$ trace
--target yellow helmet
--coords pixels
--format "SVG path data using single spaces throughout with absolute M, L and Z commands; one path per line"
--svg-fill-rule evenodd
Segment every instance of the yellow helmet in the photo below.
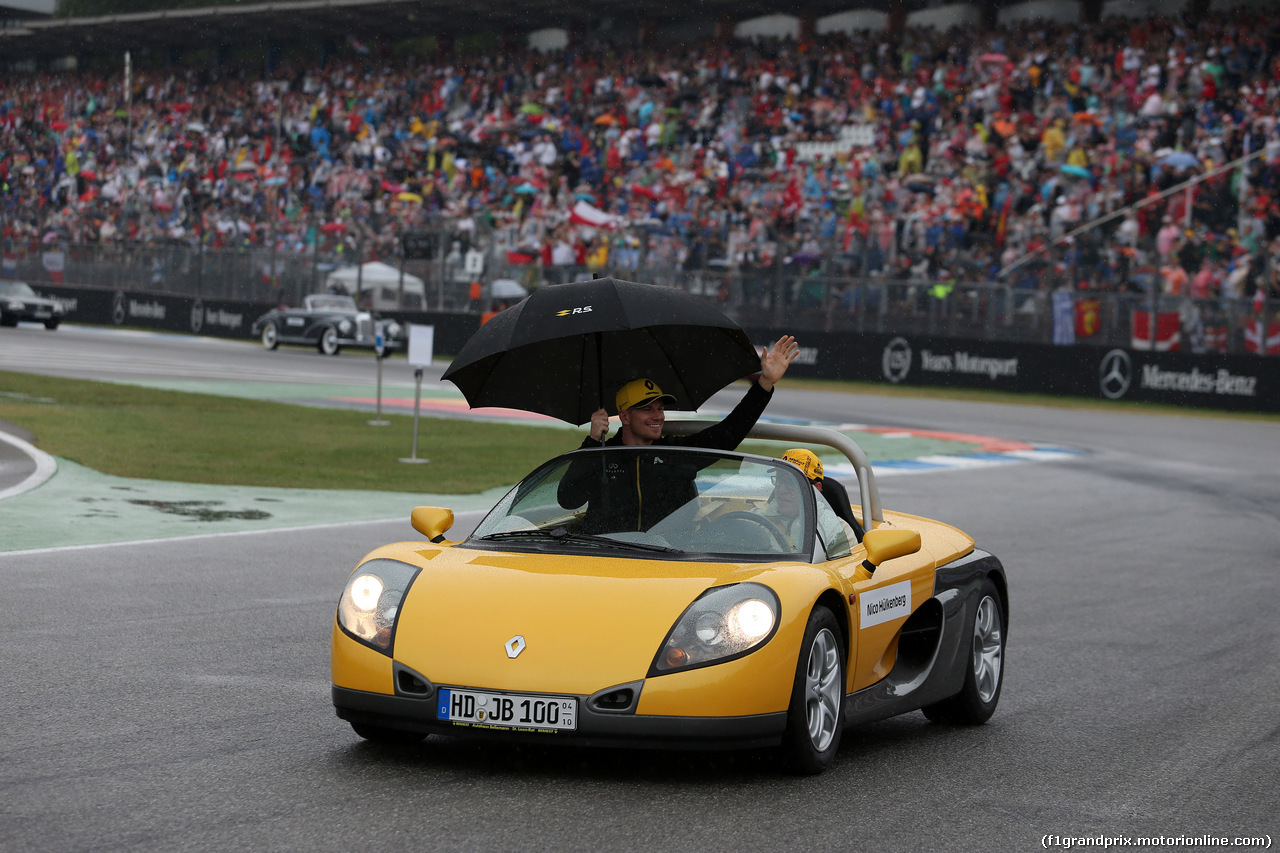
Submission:
M 786 451 L 781 458 L 799 467 L 811 482 L 816 482 L 824 479 L 824 469 L 821 460 L 811 451 L 801 448 L 793 448 Z

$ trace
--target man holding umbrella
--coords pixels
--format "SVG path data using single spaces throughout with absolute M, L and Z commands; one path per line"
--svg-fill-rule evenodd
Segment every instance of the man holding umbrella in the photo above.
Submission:
M 583 532 L 598 533 L 628 529 L 645 530 L 664 520 L 697 497 L 693 481 L 697 471 L 684 464 L 655 464 L 660 458 L 628 454 L 603 464 L 594 459 L 577 460 L 567 471 L 558 488 L 558 503 L 567 509 L 588 506 L 580 525 Z M 617 392 L 616 401 L 621 427 L 610 439 L 604 440 L 609 415 L 603 407 L 592 414 L 590 432 L 580 447 L 676 445 L 732 450 L 746 437 L 772 397 L 773 388 L 800 352 L 793 336 L 785 335 L 763 353 L 760 374 L 731 413 L 720 422 L 688 436 L 663 436 L 666 403 L 677 401 L 650 379 L 640 378 L 627 383 Z
M 665 393 L 650 379 L 642 378 L 631 381 L 618 390 L 616 399 L 620 428 L 608 441 L 603 440 L 608 428 L 609 416 L 604 407 L 592 413 L 590 435 L 581 443 L 583 448 L 602 444 L 623 445 L 678 444 L 728 450 L 735 449 L 754 425 L 771 399 L 773 386 L 779 381 L 799 352 L 794 336 L 784 335 L 762 355 L 760 377 L 753 381 L 745 396 L 728 416 L 719 423 L 687 437 L 662 436 L 666 404 L 677 402 L 674 396 Z

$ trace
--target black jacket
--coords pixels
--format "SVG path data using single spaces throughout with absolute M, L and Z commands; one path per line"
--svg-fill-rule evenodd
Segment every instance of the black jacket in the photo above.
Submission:
M 558 487 L 558 501 L 566 510 L 588 505 L 581 526 L 582 531 L 592 533 L 647 530 L 696 496 L 694 481 L 700 466 L 657 454 L 611 454 L 602 473 L 599 461 L 577 460 L 571 465 Z M 767 406 L 772 394 L 754 381 L 741 401 L 722 421 L 688 436 L 660 436 L 652 446 L 688 446 L 724 450 L 734 450 L 747 435 Z M 604 446 L 622 446 L 621 433 L 615 433 Z M 600 443 L 588 436 L 582 443 L 581 448 L 598 447 Z

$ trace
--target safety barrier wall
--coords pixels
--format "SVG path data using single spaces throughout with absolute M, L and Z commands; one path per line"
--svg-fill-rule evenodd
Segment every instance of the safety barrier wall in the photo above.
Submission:
M 760 347 L 786 332 L 799 335 L 802 352 L 790 371 L 793 376 L 918 386 L 956 387 L 1118 400 L 1135 400 L 1220 409 L 1267 412 L 1280 411 L 1280 358 L 1214 353 L 1191 354 L 1135 350 L 1124 346 L 1062 346 L 1014 341 L 990 341 L 923 333 L 798 329 L 794 324 L 746 324 L 744 328 Z M 41 289 L 64 304 L 70 322 L 162 330 L 251 340 L 253 321 L 273 306 L 264 302 L 64 286 Z M 433 311 L 409 312 L 385 312 L 386 319 L 434 326 L 435 352 L 446 356 L 456 353 L 479 327 L 482 317 L 473 313 Z
M 1126 400 L 1241 411 L 1280 412 L 1280 358 L 1144 351 L 1121 347 L 1108 348 L 979 341 L 946 337 L 867 333 L 805 332 L 800 353 L 788 376 L 859 381 L 899 385 L 962 388 L 1114 400 Z M 777 338 L 781 331 L 775 327 L 752 327 L 747 330 L 759 349 Z
M 151 292 L 62 286 L 55 288 L 40 288 L 43 294 L 59 301 L 67 312 L 66 321 L 90 325 L 117 326 L 252 340 L 254 321 L 275 306 L 271 303 Z M 444 354 L 456 353 L 480 325 L 480 315 L 443 312 L 395 312 L 384 316 L 390 319 L 433 326 L 435 351 Z

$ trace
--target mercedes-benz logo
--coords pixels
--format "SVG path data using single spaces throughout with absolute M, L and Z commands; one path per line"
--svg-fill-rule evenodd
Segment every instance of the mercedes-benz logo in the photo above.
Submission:
M 505 643 L 505 648 L 507 655 L 510 659 L 515 659 L 526 648 L 526 640 L 522 635 L 516 635 Z
M 190 323 L 192 332 L 198 334 L 202 329 L 204 318 L 204 308 L 202 300 L 197 298 L 192 305 Z
M 892 383 L 897 383 L 905 380 L 910 371 L 912 362 L 912 351 L 909 343 L 904 337 L 895 337 L 884 348 L 882 358 L 882 371 L 885 378 Z
M 1102 395 L 1108 399 L 1116 400 L 1124 397 L 1131 385 L 1133 374 L 1133 370 L 1130 355 L 1123 349 L 1114 349 L 1107 352 L 1101 361 L 1099 372 L 1099 385 Z
M 122 325 L 126 318 L 125 295 L 124 291 L 116 291 L 113 301 L 112 310 L 112 317 L 114 325 Z

